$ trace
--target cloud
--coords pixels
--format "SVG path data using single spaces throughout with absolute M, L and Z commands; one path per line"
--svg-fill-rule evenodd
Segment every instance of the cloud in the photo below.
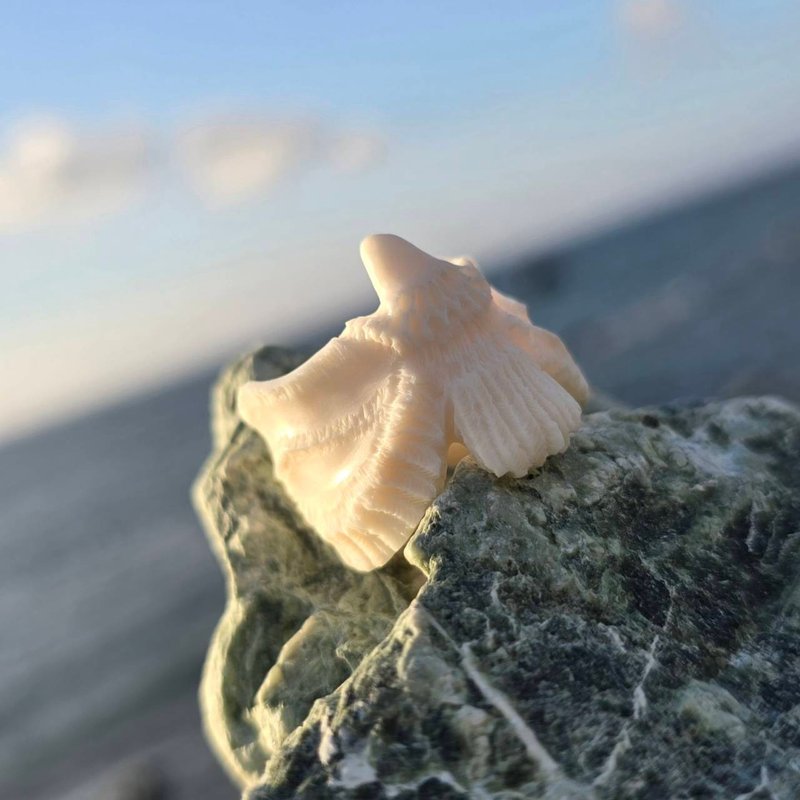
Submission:
M 645 42 L 669 38 L 680 29 L 684 21 L 684 14 L 681 5 L 675 0 L 621 0 L 618 4 L 618 16 L 623 29 L 634 38 Z
M 227 114 L 188 125 L 172 135 L 161 136 L 143 127 L 130 125 L 99 131 L 80 131 L 57 119 L 36 120 L 16 126 L 6 138 L 5 152 L 0 152 L 0 234 L 28 230 L 42 226 L 102 218 L 124 210 L 146 192 L 177 181 L 178 189 L 192 187 L 214 207 L 240 203 L 262 196 L 287 177 L 326 168 L 339 173 L 360 172 L 376 164 L 384 155 L 383 139 L 369 132 L 335 130 L 318 120 L 306 118 L 272 118 L 265 115 Z
M 0 157 L 0 232 L 18 231 L 53 222 L 79 220 L 113 213 L 125 207 L 140 194 L 155 171 L 158 160 L 157 149 L 151 135 L 139 128 L 131 127 L 85 135 L 56 120 L 39 120 L 18 126 L 11 132 L 5 154 Z
M 244 199 L 260 194 L 300 167 L 309 166 L 318 156 L 320 132 L 316 123 L 303 121 L 283 121 L 231 116 L 218 118 L 194 126 L 178 136 L 176 144 L 177 155 L 189 178 L 198 190 L 209 199 L 225 203 Z
M 213 118 L 188 129 L 178 136 L 176 146 L 178 158 L 191 182 L 208 201 L 217 204 L 228 204 L 242 201 L 264 194 L 290 176 L 315 169 L 328 167 L 340 172 L 360 172 L 376 164 L 384 156 L 383 140 L 373 134 L 358 132 L 335 132 L 315 119 L 275 119 L 234 114 Z

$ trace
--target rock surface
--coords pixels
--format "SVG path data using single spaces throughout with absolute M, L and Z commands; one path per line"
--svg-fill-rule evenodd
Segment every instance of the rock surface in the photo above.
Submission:
M 267 348 L 245 359 L 222 376 L 216 391 L 214 422 L 215 450 L 195 488 L 195 500 L 228 581 L 229 603 L 211 645 L 200 694 L 207 731 L 218 755 L 252 800 L 291 798 L 547 798 L 551 800 L 634 798 L 787 799 L 800 797 L 800 411 L 774 399 L 744 399 L 704 405 L 600 412 L 588 415 L 570 449 L 523 479 L 495 479 L 464 460 L 404 551 L 383 570 L 364 575 L 350 572 L 300 519 L 271 473 L 269 455 L 258 436 L 236 421 L 234 391 L 243 380 L 273 377 L 300 363 L 291 353 Z

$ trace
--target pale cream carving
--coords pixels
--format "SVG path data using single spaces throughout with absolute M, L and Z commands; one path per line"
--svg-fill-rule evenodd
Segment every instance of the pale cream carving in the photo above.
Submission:
M 446 481 L 448 459 L 470 454 L 482 466 L 496 475 L 522 476 L 568 446 L 570 434 L 578 428 L 588 389 L 584 378 L 558 336 L 532 325 L 522 304 L 493 290 L 470 259 L 438 260 L 393 235 L 373 235 L 361 242 L 361 257 L 381 302 L 375 313 L 348 321 L 345 330 L 295 371 L 276 380 L 243 384 L 238 395 L 239 416 L 262 435 L 271 450 L 277 475 L 309 523 L 334 546 L 345 563 L 360 571 L 382 566 L 403 546 Z

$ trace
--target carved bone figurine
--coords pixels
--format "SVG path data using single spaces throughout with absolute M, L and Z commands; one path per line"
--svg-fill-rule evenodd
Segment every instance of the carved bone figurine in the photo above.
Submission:
M 372 235 L 361 243 L 361 257 L 381 303 L 373 314 L 348 321 L 343 332 L 293 372 L 274 380 L 245 383 L 237 397 L 239 416 L 262 435 L 271 450 L 277 475 L 309 523 L 331 544 L 350 567 L 366 571 L 383 565 L 403 546 L 446 481 L 448 454 L 469 452 L 481 466 L 497 475 L 521 476 L 568 446 L 570 434 L 578 428 L 588 391 L 586 381 L 558 336 L 532 325 L 522 304 L 494 290 L 470 260 L 440 261 L 394 235 Z

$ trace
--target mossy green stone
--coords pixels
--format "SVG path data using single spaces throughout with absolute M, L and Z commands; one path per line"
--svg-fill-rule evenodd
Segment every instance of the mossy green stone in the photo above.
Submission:
M 301 362 L 290 352 L 267 348 L 239 362 L 220 379 L 213 402 L 215 449 L 194 490 L 197 507 L 228 578 L 229 602 L 211 645 L 201 691 L 204 719 L 216 751 L 252 800 L 351 798 L 635 799 L 800 797 L 800 410 L 770 398 L 588 414 L 570 449 L 522 479 L 496 479 L 465 459 L 416 531 L 402 556 L 369 575 L 350 572 L 302 520 L 273 476 L 268 451 L 258 436 L 235 419 L 235 388 L 247 379 L 276 377 Z

